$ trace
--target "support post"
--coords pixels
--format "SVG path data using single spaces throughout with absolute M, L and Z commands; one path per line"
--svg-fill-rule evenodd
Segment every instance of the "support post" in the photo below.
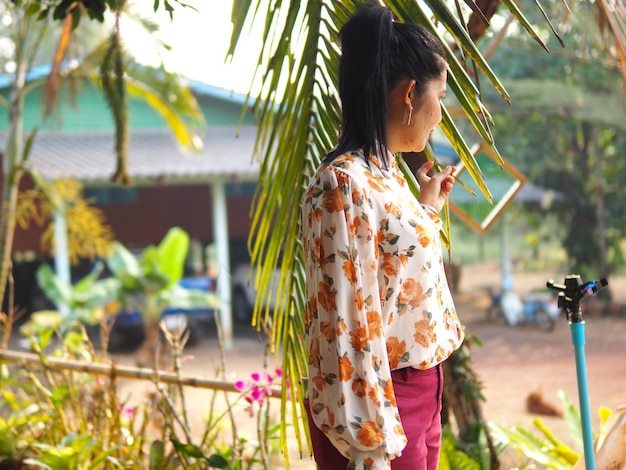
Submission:
M 210 186 L 210 190 L 212 198 L 213 230 L 214 240 L 216 248 L 216 259 L 218 267 L 217 286 L 217 294 L 222 301 L 222 305 L 218 312 L 222 335 L 223 346 L 227 351 L 233 348 L 233 328 L 231 298 L 231 273 L 229 255 L 230 251 L 229 244 L 229 230 L 227 208 L 227 201 L 224 181 L 213 181 Z
M 56 275 L 61 282 L 70 285 L 71 281 L 70 263 L 67 222 L 65 214 L 63 209 L 56 207 L 53 212 L 54 236 L 54 265 Z M 63 318 L 67 317 L 70 313 L 68 305 L 57 305 L 58 311 Z

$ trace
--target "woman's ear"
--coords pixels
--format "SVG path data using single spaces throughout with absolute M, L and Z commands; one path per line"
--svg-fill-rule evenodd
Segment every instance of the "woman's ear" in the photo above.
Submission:
M 403 92 L 404 102 L 407 106 L 411 106 L 414 102 L 412 101 L 414 97 L 416 84 L 415 80 L 410 80 L 408 81 L 407 81 L 403 88 Z

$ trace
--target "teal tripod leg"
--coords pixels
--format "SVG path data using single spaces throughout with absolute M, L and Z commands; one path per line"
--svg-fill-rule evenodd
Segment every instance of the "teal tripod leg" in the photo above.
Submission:
M 584 346 L 585 346 L 585 336 L 584 331 L 585 325 L 584 321 L 570 323 L 572 342 L 574 346 L 575 354 L 577 378 L 581 419 L 583 439 L 585 466 L 586 470 L 595 470 L 595 464 L 593 448 L 593 441 L 590 409 Z

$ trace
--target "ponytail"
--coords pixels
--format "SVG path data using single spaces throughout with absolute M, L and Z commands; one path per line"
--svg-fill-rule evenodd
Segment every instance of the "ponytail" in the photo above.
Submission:
M 445 65 L 443 49 L 436 39 L 425 30 L 417 25 L 396 23 L 390 9 L 377 5 L 363 7 L 345 23 L 340 33 L 342 48 L 339 70 L 339 93 L 342 104 L 342 122 L 338 145 L 325 157 L 325 162 L 330 162 L 339 155 L 352 151 L 363 151 L 365 158 L 375 156 L 388 166 L 387 136 L 388 108 L 388 93 L 404 78 L 415 79 L 419 90 L 421 84 L 441 73 Z
M 393 17 L 390 9 L 374 6 L 363 9 L 344 25 L 341 31 L 342 49 L 339 76 L 339 93 L 342 98 L 343 120 L 343 139 L 347 145 L 361 143 L 360 147 L 366 156 L 375 155 L 386 163 L 387 157 L 386 151 L 387 93 L 389 78 L 389 52 L 390 37 L 393 31 L 392 24 Z

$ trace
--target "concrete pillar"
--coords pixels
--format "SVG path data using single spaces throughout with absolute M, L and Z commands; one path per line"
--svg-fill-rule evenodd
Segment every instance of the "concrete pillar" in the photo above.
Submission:
M 222 181 L 213 181 L 210 186 L 210 190 L 212 198 L 212 207 L 213 223 L 214 241 L 216 248 L 216 259 L 218 267 L 217 286 L 217 293 L 224 305 L 218 310 L 219 320 L 222 331 L 224 348 L 228 350 L 233 348 L 233 327 L 231 301 L 231 272 L 229 256 L 229 232 L 225 183 Z
M 68 234 L 67 221 L 63 209 L 57 208 L 53 210 L 54 252 L 54 266 L 56 275 L 61 282 L 71 284 L 70 260 L 69 251 Z M 68 305 L 58 305 L 57 308 L 62 317 L 67 317 L 70 313 Z

